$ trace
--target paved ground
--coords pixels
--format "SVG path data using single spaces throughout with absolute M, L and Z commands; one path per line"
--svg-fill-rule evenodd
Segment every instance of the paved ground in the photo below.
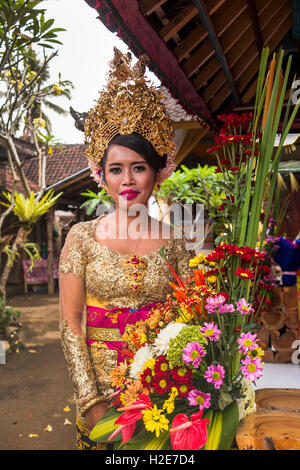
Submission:
M 59 323 L 58 295 L 50 296 L 46 294 L 29 294 L 29 295 L 15 296 L 8 300 L 9 305 L 22 309 L 20 336 L 26 346 L 24 350 L 9 356 L 5 365 L 0 365 L 0 450 L 74 450 L 76 437 L 75 424 L 75 407 L 73 401 L 73 389 L 68 374 L 60 343 L 58 327 Z M 73 425 L 65 424 L 67 419 Z M 71 411 L 63 411 L 68 406 Z M 44 429 L 51 429 L 48 425 L 52 426 L 52 432 Z

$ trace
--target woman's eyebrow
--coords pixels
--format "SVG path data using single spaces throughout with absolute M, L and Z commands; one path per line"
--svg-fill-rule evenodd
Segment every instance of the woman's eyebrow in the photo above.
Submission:
M 124 164 L 122 163 L 117 162 L 113 162 L 109 164 L 109 166 L 118 165 L 118 166 L 122 166 Z M 143 161 L 137 161 L 129 163 L 132 165 L 137 164 L 144 164 L 147 162 Z

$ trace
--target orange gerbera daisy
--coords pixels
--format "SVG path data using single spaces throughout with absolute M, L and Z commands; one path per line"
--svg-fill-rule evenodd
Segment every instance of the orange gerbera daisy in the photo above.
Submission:
M 122 386 L 124 382 L 127 369 L 127 365 L 125 362 L 121 362 L 118 366 L 111 371 L 111 379 L 112 385 L 118 388 L 122 387 Z

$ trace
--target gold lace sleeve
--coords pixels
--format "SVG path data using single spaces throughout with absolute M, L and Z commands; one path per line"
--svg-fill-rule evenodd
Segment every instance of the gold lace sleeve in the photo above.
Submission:
M 84 256 L 84 244 L 86 231 L 84 223 L 78 223 L 71 228 L 66 238 L 66 240 L 60 256 L 59 267 L 59 273 L 73 273 L 76 277 L 84 278 L 85 274 L 85 266 L 86 260 Z
M 85 303 L 85 261 L 83 256 L 84 230 L 84 224 L 77 224 L 70 230 L 60 257 L 59 282 L 60 314 L 60 325 L 62 346 L 69 372 L 74 387 L 77 409 L 82 417 L 92 405 L 106 400 L 104 396 L 100 396 L 97 386 L 91 360 L 82 329 L 83 312 Z

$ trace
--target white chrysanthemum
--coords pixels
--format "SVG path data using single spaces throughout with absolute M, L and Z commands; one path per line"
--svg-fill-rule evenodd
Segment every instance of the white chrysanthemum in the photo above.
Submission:
M 158 356 L 166 354 L 167 350 L 168 350 L 170 341 L 171 339 L 176 337 L 184 326 L 187 326 L 183 323 L 175 323 L 175 322 L 168 325 L 162 330 L 161 330 L 157 336 L 153 346 L 154 351 L 155 355 L 159 355 Z
M 150 345 L 146 345 L 142 347 L 135 353 L 133 360 L 133 361 L 130 366 L 130 372 L 129 374 L 131 378 L 137 378 L 140 373 L 142 372 L 145 362 L 153 358 L 154 355 L 152 347 Z
M 245 394 L 244 398 L 238 399 L 237 401 L 239 412 L 239 420 L 243 419 L 248 415 L 254 413 L 256 410 L 255 395 L 255 391 L 252 385 L 251 381 L 244 379 L 242 382 L 242 389 L 241 391 L 244 396 Z

